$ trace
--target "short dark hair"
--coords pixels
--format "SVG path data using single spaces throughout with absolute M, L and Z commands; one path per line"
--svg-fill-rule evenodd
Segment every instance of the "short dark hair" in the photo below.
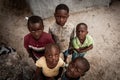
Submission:
M 47 53 L 51 50 L 49 49 L 56 48 L 60 53 L 60 48 L 57 44 L 53 43 L 50 43 L 46 45 L 45 48 L 45 53 Z
M 85 72 L 89 70 L 90 69 L 90 65 L 87 59 L 83 57 L 78 57 L 73 60 L 74 63 L 78 61 L 78 63 L 80 63 L 84 66 L 84 70 Z
M 87 29 L 88 28 L 87 24 L 83 23 L 79 23 L 76 28 L 77 31 L 77 27 L 82 26 L 80 25 L 84 25 L 86 28 Z
M 43 21 L 41 17 L 39 16 L 37 16 L 33 15 L 35 16 L 30 16 L 28 19 L 27 26 L 29 27 L 30 24 L 39 23 L 43 25 Z
M 56 14 L 57 10 L 66 10 L 69 14 L 69 9 L 67 5 L 65 4 L 60 4 L 56 6 L 55 12 Z

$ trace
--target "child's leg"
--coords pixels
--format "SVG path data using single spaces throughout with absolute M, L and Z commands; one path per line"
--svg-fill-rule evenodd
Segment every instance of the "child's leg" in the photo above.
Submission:
M 69 64 L 70 60 L 71 62 L 72 54 L 71 55 L 69 50 L 70 49 L 66 50 L 63 54 L 64 54 L 64 61 L 67 63 L 65 64 Z
M 65 50 L 67 51 L 63 52 L 64 57 L 64 61 L 66 61 L 67 57 L 69 54 L 69 50 Z
M 72 60 L 73 60 L 79 56 L 79 54 L 75 52 L 72 54 Z
M 66 76 L 65 77 L 65 72 L 64 72 L 61 78 L 61 80 L 68 80 Z
M 73 60 L 78 57 L 84 57 L 85 53 L 80 53 L 74 52 L 72 55 L 72 60 Z
M 85 53 L 79 53 L 80 58 L 81 57 L 84 57 L 85 55 Z

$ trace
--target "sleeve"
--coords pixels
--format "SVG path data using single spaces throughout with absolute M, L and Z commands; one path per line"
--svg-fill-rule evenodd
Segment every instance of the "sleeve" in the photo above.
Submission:
M 42 62 L 43 64 L 42 58 L 41 56 L 41 58 L 37 60 L 35 65 L 40 68 L 42 68 L 42 64 L 43 66 Z
M 59 57 L 60 61 L 60 67 L 65 67 L 65 62 L 60 58 Z
M 79 49 L 79 47 L 76 40 L 76 36 L 72 41 L 73 48 L 78 49 Z
M 94 43 L 93 39 L 90 35 L 89 38 L 88 46 L 89 46 Z
M 49 36 L 49 43 L 55 43 L 50 33 Z
M 50 34 L 52 41 L 53 42 L 55 43 L 56 42 L 54 36 L 52 32 L 52 27 L 49 27 L 49 29 L 48 33 Z

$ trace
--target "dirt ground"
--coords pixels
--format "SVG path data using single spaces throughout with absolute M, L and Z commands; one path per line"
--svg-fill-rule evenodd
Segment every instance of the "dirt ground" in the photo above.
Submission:
M 70 14 L 69 20 L 76 26 L 78 23 L 83 22 L 87 24 L 89 29 L 89 34 L 92 35 L 92 36 L 94 40 L 94 47 L 90 52 L 89 50 L 88 54 L 84 56 L 87 58 L 90 63 L 91 67 L 87 74 L 80 80 L 120 80 L 120 36 L 120 1 L 116 1 L 109 7 L 97 7 L 89 8 L 83 11 L 76 13 L 74 13 Z M 35 64 L 31 63 L 31 59 L 26 58 L 27 54 L 23 46 L 23 38 L 28 32 L 26 25 L 27 20 L 24 19 L 26 18 L 24 17 L 32 15 L 30 13 L 26 13 L 22 15 L 20 15 L 16 13 L 18 15 L 13 14 L 13 12 L 7 12 L 8 10 L 1 9 L 0 14 L 0 42 L 3 42 L 11 46 L 16 49 L 19 55 L 25 60 L 27 60 L 30 64 L 34 66 L 34 65 Z M 49 24 L 50 26 L 52 22 L 53 24 L 54 18 L 52 17 L 44 20 L 45 25 L 45 29 L 46 33 L 48 29 Z

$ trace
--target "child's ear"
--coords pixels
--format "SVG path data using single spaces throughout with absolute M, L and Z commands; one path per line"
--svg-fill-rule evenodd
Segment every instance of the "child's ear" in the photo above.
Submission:
M 41 29 L 44 30 L 44 27 Z
M 28 30 L 31 31 L 30 25 L 29 27 L 28 25 Z
M 88 30 L 87 33 L 88 35 Z

